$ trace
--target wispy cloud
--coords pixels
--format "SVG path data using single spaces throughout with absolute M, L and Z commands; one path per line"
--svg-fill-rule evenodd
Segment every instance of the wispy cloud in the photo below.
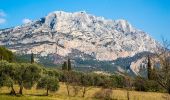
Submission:
M 4 24 L 6 21 L 6 19 L 2 18 L 0 18 L 0 24 Z
M 30 23 L 32 21 L 30 19 L 26 18 L 22 20 L 23 24 Z
M 6 21 L 5 16 L 6 18 L 6 14 L 1 8 L 0 10 L 0 24 L 4 24 Z
M 2 10 L 0 10 L 0 17 L 5 17 L 6 15 L 6 13 Z

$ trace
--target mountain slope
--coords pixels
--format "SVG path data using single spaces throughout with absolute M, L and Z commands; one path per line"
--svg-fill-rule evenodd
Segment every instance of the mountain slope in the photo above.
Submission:
M 111 62 L 113 63 L 116 59 L 124 57 L 130 57 L 134 56 L 139 53 L 144 52 L 152 52 L 156 49 L 159 44 L 146 33 L 142 31 L 135 28 L 125 20 L 109 20 L 102 17 L 97 17 L 93 15 L 82 12 L 69 13 L 61 11 L 57 11 L 49 14 L 45 17 L 35 21 L 30 22 L 30 23 L 19 26 L 13 28 L 5 29 L 0 30 L 0 45 L 4 45 L 9 48 L 19 53 L 25 54 L 29 54 L 32 52 L 38 55 L 43 56 L 52 56 L 51 60 L 55 63 L 60 63 L 69 56 L 78 67 L 80 64 L 76 64 L 80 59 L 83 61 L 90 59 L 92 59 L 98 62 Z M 88 66 L 96 68 L 98 66 L 91 63 Z M 136 74 L 131 66 L 129 69 Z M 114 65 L 110 63 L 110 66 Z M 103 69 L 106 66 L 102 66 Z

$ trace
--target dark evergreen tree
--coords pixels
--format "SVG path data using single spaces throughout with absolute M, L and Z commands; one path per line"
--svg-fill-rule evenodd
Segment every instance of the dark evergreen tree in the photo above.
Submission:
M 151 80 L 152 78 L 152 70 L 151 65 L 150 56 L 148 54 L 148 58 L 147 69 L 148 79 Z
M 62 70 L 67 70 L 68 69 L 67 64 L 67 62 L 65 60 L 62 66 Z
M 35 54 L 31 53 L 31 63 L 34 63 L 34 55 Z
M 71 62 L 69 58 L 68 59 L 68 71 L 72 70 L 71 69 Z

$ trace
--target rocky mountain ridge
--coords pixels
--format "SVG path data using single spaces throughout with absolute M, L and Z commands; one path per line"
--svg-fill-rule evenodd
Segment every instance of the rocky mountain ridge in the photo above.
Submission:
M 132 57 L 139 53 L 144 52 L 153 52 L 160 45 L 146 33 L 142 31 L 135 28 L 125 20 L 109 20 L 102 17 L 97 17 L 93 15 L 89 14 L 85 12 L 79 12 L 69 13 L 61 11 L 55 11 L 42 18 L 23 25 L 11 28 L 5 29 L 0 29 L 0 44 L 5 46 L 16 52 L 24 54 L 29 54 L 32 52 L 37 55 L 44 56 L 53 55 L 53 62 L 57 64 L 62 62 L 67 56 L 73 59 L 82 59 L 82 61 L 89 59 L 89 57 L 97 61 L 111 61 L 112 63 L 119 58 Z M 132 72 L 136 73 L 133 67 L 129 67 L 129 70 L 132 70 Z M 92 66 L 89 64 L 90 67 L 98 67 L 96 66 Z M 89 55 L 85 57 L 84 55 Z

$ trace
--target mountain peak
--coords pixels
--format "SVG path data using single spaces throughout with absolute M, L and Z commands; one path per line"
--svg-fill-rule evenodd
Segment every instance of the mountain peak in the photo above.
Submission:
M 41 54 L 50 54 L 58 52 L 53 47 L 44 49 L 34 49 L 40 47 L 34 46 L 37 43 L 43 43 L 41 46 L 47 45 L 49 42 L 56 46 L 60 46 L 55 44 L 58 42 L 61 43 L 62 47 L 64 47 L 65 52 L 61 53 L 60 51 L 59 55 L 67 55 L 72 49 L 76 49 L 87 54 L 94 54 L 96 59 L 101 60 L 113 60 L 119 57 L 124 57 L 131 56 L 137 53 L 144 51 L 152 51 L 156 48 L 157 44 L 154 39 L 153 39 L 148 35 L 144 32 L 138 30 L 131 26 L 128 21 L 123 19 L 115 20 L 109 20 L 102 17 L 97 17 L 82 11 L 71 13 L 66 12 L 62 11 L 54 11 L 45 17 L 27 24 L 23 27 L 17 27 L 0 31 L 0 36 L 5 38 L 1 38 L 0 43 L 6 45 L 16 48 L 15 44 L 17 46 L 17 50 L 23 52 L 20 48 L 18 48 L 18 45 L 24 44 L 28 45 L 32 44 L 28 51 L 23 51 L 27 53 L 31 50 Z M 47 50 L 50 49 L 50 51 Z M 27 49 L 29 48 L 24 48 Z
M 103 17 L 97 17 L 93 15 L 81 11 L 79 12 L 69 13 L 61 11 L 55 11 L 40 19 L 24 25 L 12 28 L 0 30 L 0 45 L 3 45 L 14 51 L 18 53 L 30 54 L 32 52 L 40 56 L 47 57 L 52 55 L 54 57 L 51 62 L 58 63 L 63 62 L 64 59 L 69 56 L 70 58 L 74 59 L 75 63 L 81 63 L 84 61 L 91 61 L 98 62 L 100 65 L 91 64 L 88 66 L 96 67 L 100 66 L 105 67 L 99 61 L 105 61 L 107 65 L 111 66 L 112 69 L 114 65 L 110 61 L 114 63 L 119 62 L 127 62 L 118 58 L 134 57 L 133 56 L 142 52 L 154 52 L 158 45 L 158 43 L 146 33 L 135 28 L 127 21 L 123 19 L 117 20 L 110 20 Z M 135 68 L 131 66 L 131 70 L 134 71 Z M 129 59 L 126 60 L 129 61 Z
M 118 19 L 120 20 L 116 20 L 116 22 L 118 26 L 118 28 L 124 31 L 125 32 L 130 32 L 128 33 L 133 32 L 134 32 L 134 29 L 128 21 L 123 19 Z

